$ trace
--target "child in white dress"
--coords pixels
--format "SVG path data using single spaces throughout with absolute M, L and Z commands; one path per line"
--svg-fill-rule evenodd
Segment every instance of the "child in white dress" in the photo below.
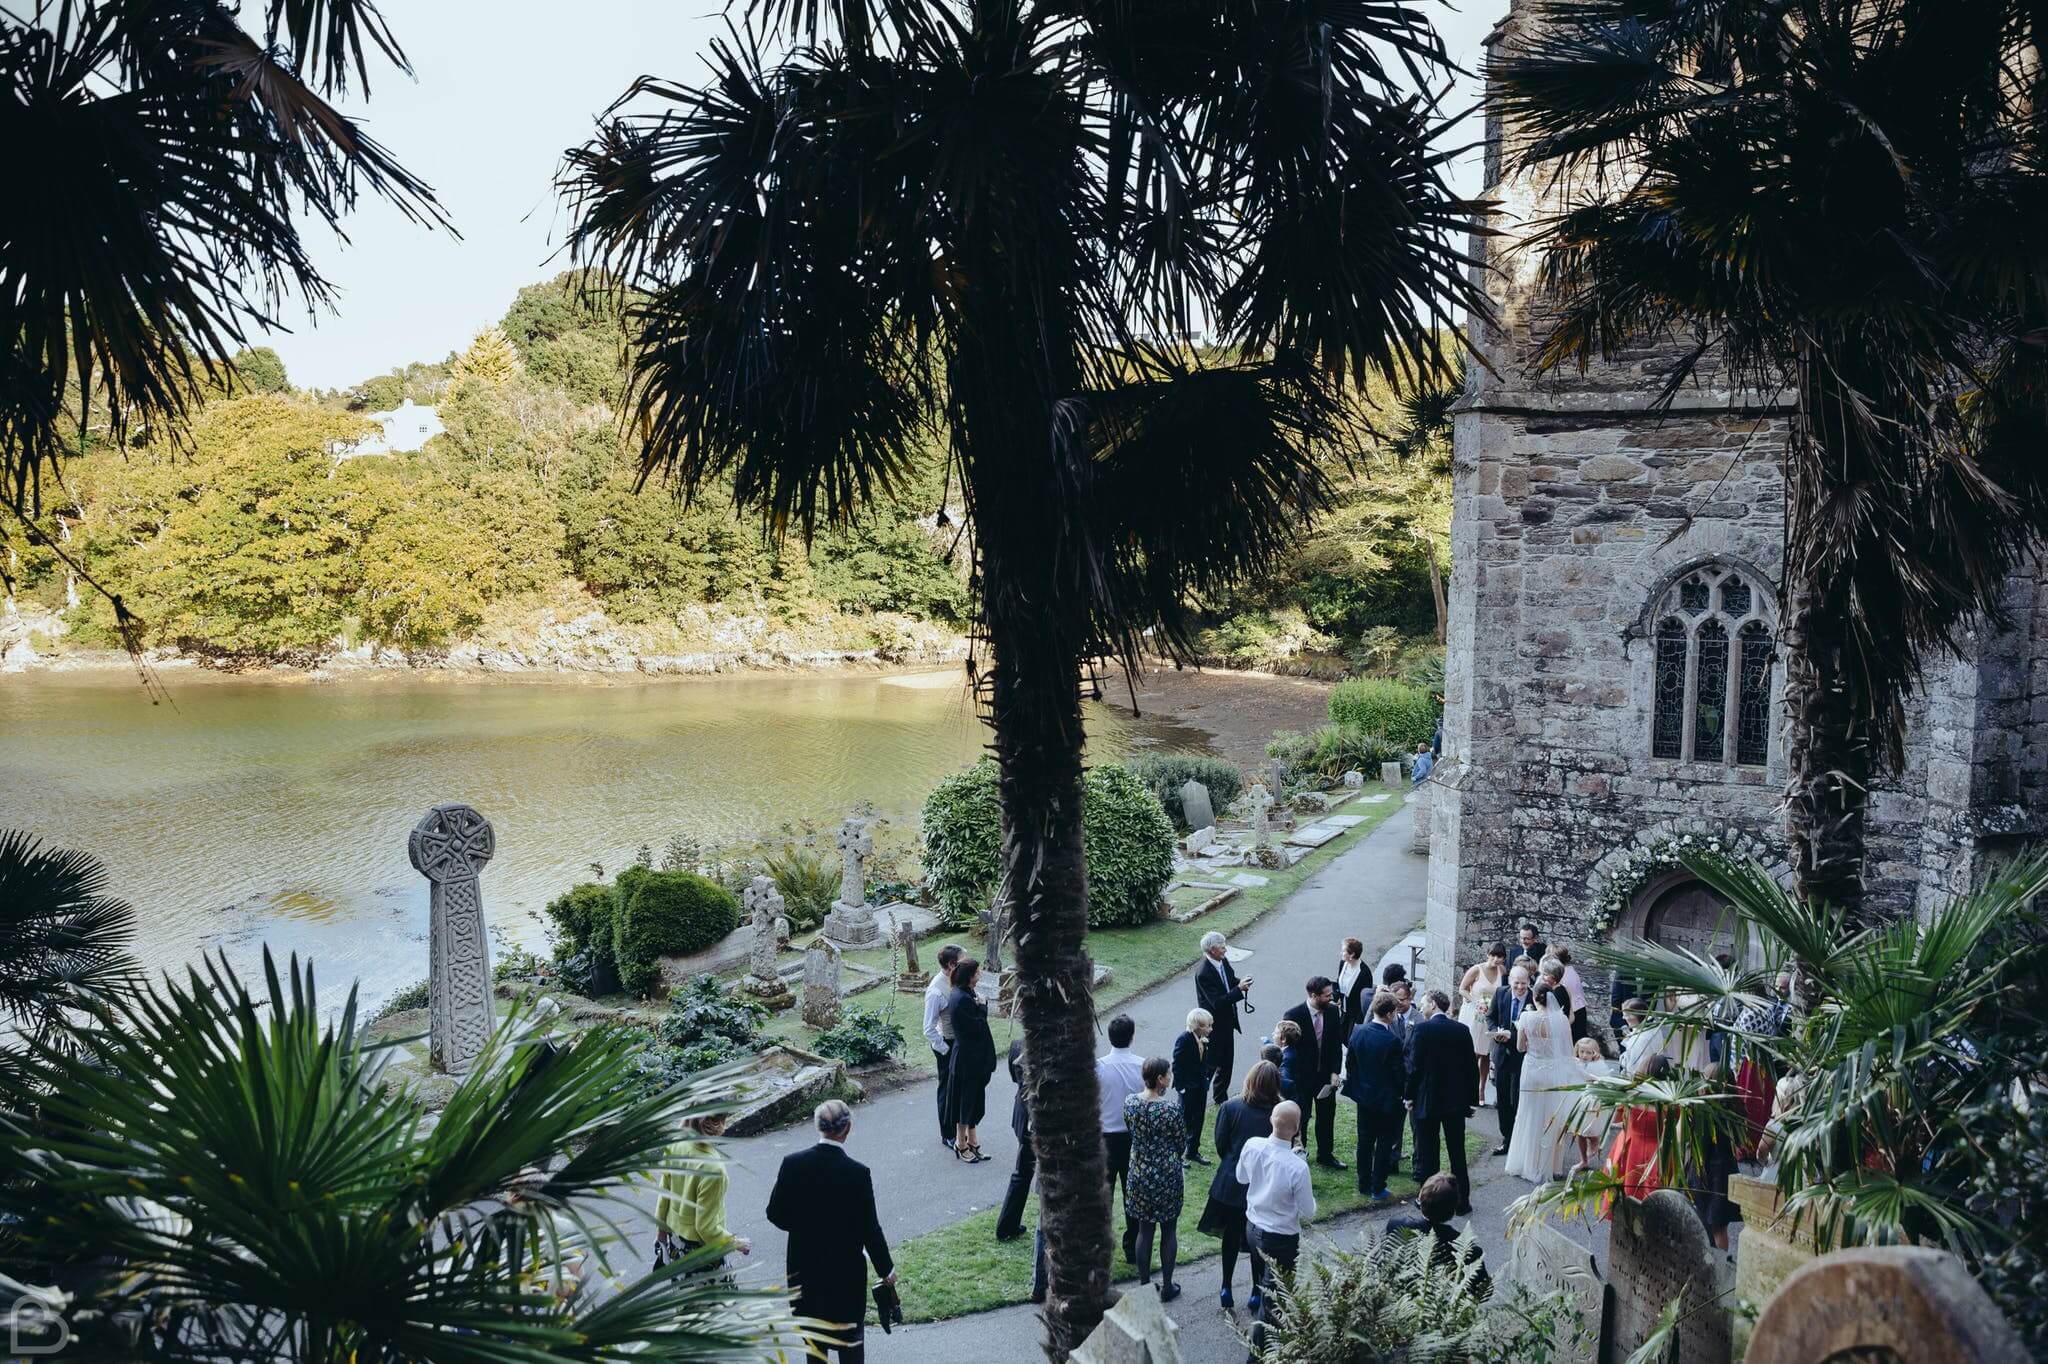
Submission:
M 1580 1165 L 1584 1168 L 1595 1168 L 1612 1118 L 1612 1111 L 1595 1103 L 1588 1096 L 1575 1101 L 1569 1121 L 1580 1152 Z M 1574 1055 L 1588 1080 L 1613 1077 L 1619 1075 L 1619 1067 L 1604 1058 L 1597 1041 L 1588 1036 L 1577 1041 L 1574 1048 Z

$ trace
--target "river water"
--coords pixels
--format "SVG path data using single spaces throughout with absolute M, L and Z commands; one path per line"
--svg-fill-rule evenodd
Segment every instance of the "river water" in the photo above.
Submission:
M 138 955 L 152 968 L 170 968 L 220 949 L 243 971 L 257 964 L 262 946 L 315 959 L 326 998 L 357 978 L 369 1004 L 426 973 L 427 884 L 407 863 L 406 834 L 434 803 L 463 801 L 492 820 L 498 849 L 482 883 L 495 941 L 545 950 L 541 907 L 600 862 L 609 873 L 678 832 L 711 843 L 753 840 L 806 821 L 828 828 L 861 801 L 907 832 L 934 781 L 976 760 L 987 738 L 955 673 L 902 676 L 752 676 L 633 682 L 459 680 L 420 674 L 295 684 L 168 672 L 169 702 L 153 706 L 132 674 L 104 673 L 0 678 L 0 825 L 93 853 L 108 866 L 114 892 L 138 910 Z M 1206 735 L 1100 705 L 1089 706 L 1089 761 L 1114 761 L 1141 744 L 1201 749 Z

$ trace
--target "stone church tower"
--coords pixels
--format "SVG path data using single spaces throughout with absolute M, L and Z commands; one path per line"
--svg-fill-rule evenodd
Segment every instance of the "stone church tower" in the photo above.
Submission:
M 1427 907 L 1429 981 L 1450 988 L 1493 940 L 1534 919 L 1550 942 L 1580 943 L 1617 928 L 1705 951 L 1719 938 L 1720 906 L 1702 884 L 1643 855 L 1682 837 L 1723 838 L 1783 874 L 1783 671 L 1774 658 L 1784 523 L 1781 469 L 1786 413 L 1770 396 L 1732 391 L 1721 374 L 1703 370 L 1661 411 L 1656 402 L 1677 350 L 1655 345 L 1539 376 L 1531 363 L 1547 328 L 1537 252 L 1517 249 L 1517 234 L 1559 202 L 1547 174 L 1517 169 L 1514 132 L 1489 119 L 1486 177 L 1504 236 L 1474 241 L 1499 316 L 1474 339 L 1493 369 L 1475 364 L 1455 421 L 1454 502 L 1444 757 L 1434 802 Z M 1924 692 L 1911 705 L 1906 769 L 1872 795 L 1867 881 L 1873 901 L 1902 914 L 1969 886 L 1984 864 L 2048 832 L 2048 587 L 2038 569 L 2008 583 L 2009 631 L 1974 630 L 1962 659 L 1932 659 Z M 1488 44 L 1514 44 L 1529 18 L 1518 0 Z

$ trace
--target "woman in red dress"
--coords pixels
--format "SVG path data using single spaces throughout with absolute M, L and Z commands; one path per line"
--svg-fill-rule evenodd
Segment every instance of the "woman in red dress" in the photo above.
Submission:
M 1657 1165 L 1661 1120 L 1657 1109 L 1647 1106 L 1628 1106 L 1622 1110 L 1619 1130 L 1608 1155 L 1607 1172 L 1621 1180 L 1622 1190 L 1627 1196 L 1640 1200 L 1662 1186 Z M 1673 1070 L 1669 1057 L 1660 1054 L 1652 1058 L 1640 1078 L 1647 1080 L 1666 1080 Z M 1613 1200 L 1611 1193 L 1601 1211 L 1604 1218 L 1612 1220 Z

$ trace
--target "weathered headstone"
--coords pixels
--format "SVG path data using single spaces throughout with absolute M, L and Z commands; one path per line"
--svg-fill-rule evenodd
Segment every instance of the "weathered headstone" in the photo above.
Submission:
M 455 1076 L 469 1072 L 486 1045 L 494 1028 L 492 974 L 487 929 L 482 910 L 479 875 L 495 852 L 495 835 L 487 819 L 465 804 L 436 805 L 410 833 L 407 849 L 412 866 L 430 881 L 430 967 L 429 974 L 430 1060 L 433 1068 Z
M 865 883 L 865 863 L 874 846 L 865 819 L 859 817 L 848 817 L 834 839 L 842 858 L 842 884 L 839 898 L 827 915 L 822 930 L 825 937 L 842 946 L 864 946 L 874 943 L 881 935 L 873 914 L 866 904 Z
M 779 943 L 787 933 L 783 899 L 770 876 L 755 876 L 743 895 L 743 907 L 748 917 L 751 937 L 749 973 L 742 984 L 746 991 L 773 1009 L 785 1008 L 793 1001 L 779 974 L 777 955 Z
M 1199 781 L 1190 779 L 1181 787 L 1180 796 L 1184 820 L 1190 829 L 1196 831 L 1213 827 L 1216 822 L 1209 789 Z
M 821 1029 L 833 1027 L 840 1021 L 841 977 L 841 953 L 839 947 L 821 936 L 813 941 L 805 952 L 802 1004 L 802 1017 L 806 1024 Z
M 1395 786 L 1401 786 L 1404 781 L 1403 766 L 1399 760 L 1392 760 L 1381 763 L 1381 779 L 1384 784 Z
M 1342 777 L 1343 786 L 1350 789 L 1358 789 L 1363 787 L 1365 780 L 1363 772 L 1355 768 L 1344 773 Z
M 1181 1364 L 1182 1357 L 1176 1343 L 1177 1325 L 1168 1317 L 1155 1288 L 1140 1287 L 1124 1293 L 1117 1303 L 1104 1315 L 1094 1332 L 1068 1356 L 1077 1364 Z
M 1508 1282 L 1521 1284 L 1540 1299 L 1565 1298 L 1574 1307 L 1578 1322 L 1561 1330 L 1546 1357 L 1546 1364 L 1597 1364 L 1601 1357 L 1601 1332 L 1608 1290 L 1590 1249 L 1571 1239 L 1550 1222 L 1538 1222 L 1513 1235 L 1504 1275 Z
M 1267 770 L 1266 783 L 1271 791 L 1277 795 L 1284 792 L 1287 784 L 1288 770 L 1283 762 L 1276 758 L 1269 761 Z
M 1732 1350 L 1731 1312 L 1733 1287 L 1724 1252 L 1712 1245 L 1689 1199 L 1673 1189 L 1659 1189 L 1642 1201 L 1622 1197 L 1616 1201 L 1609 1241 L 1614 1305 L 1610 1345 L 1614 1358 L 1627 1358 L 1652 1333 L 1667 1305 L 1679 1299 L 1684 1320 L 1671 1364 L 1729 1364 Z
M 905 919 L 897 923 L 894 930 L 894 939 L 903 954 L 903 965 L 898 975 L 896 987 L 899 993 L 921 994 L 929 983 L 921 969 L 918 959 L 915 926 Z
M 1792 1274 L 1764 1307 L 1745 1355 L 1746 1364 L 1837 1364 L 1841 1361 L 1870 1361 L 1874 1364 L 2002 1364 L 2029 1358 L 2023 1342 L 1959 1259 L 1948 1253 L 1918 1246 L 1846 1249 L 1817 1258 Z
M 1215 838 L 1216 832 L 1213 826 L 1194 829 L 1183 841 L 1184 850 L 1190 856 L 1198 856 L 1207 851 Z

